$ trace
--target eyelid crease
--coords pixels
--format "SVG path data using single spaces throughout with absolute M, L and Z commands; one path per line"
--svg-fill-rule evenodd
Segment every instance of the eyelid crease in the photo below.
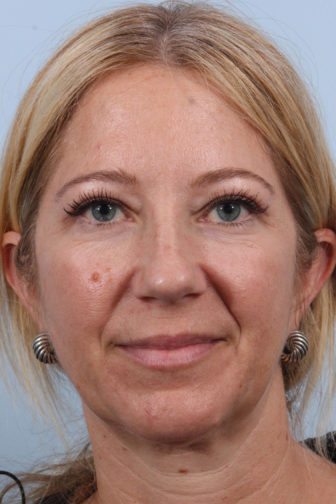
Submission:
M 98 171 L 85 175 L 77 177 L 73 179 L 68 182 L 57 192 L 56 196 L 56 200 L 59 200 L 66 192 L 70 188 L 79 184 L 86 182 L 97 181 L 101 181 L 107 183 L 115 183 L 122 184 L 130 186 L 134 186 L 138 183 L 135 176 L 126 172 L 120 168 L 115 170 L 103 171 L 105 170 Z
M 194 182 L 192 183 L 192 187 L 200 187 L 218 183 L 224 180 L 228 180 L 232 179 L 237 178 L 254 180 L 261 184 L 272 194 L 274 194 L 274 189 L 272 185 L 262 177 L 259 175 L 246 169 L 234 167 L 226 166 L 228 167 L 221 168 L 211 171 L 205 173 L 198 176 Z

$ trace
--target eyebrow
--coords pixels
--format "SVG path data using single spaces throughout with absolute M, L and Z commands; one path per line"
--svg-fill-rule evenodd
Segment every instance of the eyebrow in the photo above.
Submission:
M 242 178 L 247 178 L 255 180 L 262 184 L 271 194 L 274 194 L 274 187 L 262 177 L 245 169 L 228 167 L 226 168 L 221 168 L 198 176 L 191 184 L 192 187 L 202 187 L 213 184 L 220 181 L 239 177 Z M 56 200 L 60 199 L 68 189 L 81 183 L 96 180 L 106 182 L 116 182 L 120 184 L 133 186 L 138 183 L 137 179 L 134 175 L 130 175 L 121 169 L 116 170 L 106 171 L 98 171 L 85 175 L 77 177 L 64 184 L 56 194 Z
M 272 185 L 259 175 L 242 168 L 226 167 L 202 174 L 193 181 L 192 187 L 203 187 L 224 180 L 235 178 L 240 178 L 251 179 L 255 180 L 260 183 L 272 194 L 274 194 L 274 189 Z
M 68 189 L 74 186 L 84 182 L 92 181 L 96 180 L 106 182 L 116 182 L 120 184 L 129 185 L 133 185 L 133 186 L 137 184 L 137 180 L 135 176 L 127 174 L 126 172 L 121 169 L 116 170 L 102 171 L 97 171 L 89 174 L 77 177 L 71 180 L 61 187 L 61 188 L 56 194 L 56 199 L 61 198 Z

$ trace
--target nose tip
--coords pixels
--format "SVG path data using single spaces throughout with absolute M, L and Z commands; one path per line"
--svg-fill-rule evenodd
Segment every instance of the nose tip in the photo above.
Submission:
M 187 297 L 200 295 L 206 288 L 206 279 L 204 274 L 193 255 L 184 250 L 179 250 L 175 247 L 167 246 L 151 251 L 153 252 L 144 257 L 134 279 L 134 292 L 137 297 L 148 300 L 156 300 L 170 304 L 175 303 Z

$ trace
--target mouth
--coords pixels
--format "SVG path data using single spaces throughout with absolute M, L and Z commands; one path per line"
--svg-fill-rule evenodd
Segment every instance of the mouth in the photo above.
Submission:
M 177 335 L 171 336 L 161 335 L 143 339 L 125 344 L 120 344 L 116 346 L 129 357 L 147 367 L 158 369 L 170 369 L 182 367 L 195 362 L 210 353 L 217 344 L 223 340 L 223 338 L 198 335 Z

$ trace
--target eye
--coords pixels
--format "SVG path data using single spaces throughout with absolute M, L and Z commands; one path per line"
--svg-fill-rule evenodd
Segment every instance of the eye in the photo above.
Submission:
M 72 202 L 69 209 L 64 208 L 65 212 L 72 217 L 83 215 L 92 222 L 96 222 L 98 224 L 110 223 L 119 221 L 123 219 L 127 218 L 125 209 L 122 203 L 106 195 L 83 194 L 79 199 Z
M 241 203 L 232 201 L 230 202 L 225 202 L 216 206 L 209 214 L 209 217 L 216 219 L 217 218 L 224 222 L 233 222 L 249 214 L 249 212 Z
M 101 222 L 109 222 L 115 220 L 119 220 L 123 215 L 120 209 L 115 203 L 98 202 L 94 204 L 92 203 L 85 213 L 88 217 L 92 216 L 96 221 Z
M 224 195 L 214 198 L 209 204 L 204 207 L 203 211 L 205 211 L 205 217 L 201 220 L 205 220 L 220 224 L 241 224 L 248 220 L 252 214 L 263 214 L 268 209 L 264 205 L 260 203 L 257 197 L 252 197 L 244 193 L 240 193 L 234 194 L 230 194 Z

